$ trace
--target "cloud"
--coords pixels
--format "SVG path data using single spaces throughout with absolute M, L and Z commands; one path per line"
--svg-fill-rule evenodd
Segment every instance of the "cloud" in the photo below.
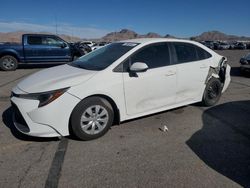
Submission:
M 64 23 L 59 23 L 57 26 L 57 33 L 60 34 L 66 34 L 72 36 L 76 36 L 82 38 L 98 38 L 102 37 L 108 33 L 110 32 L 107 30 L 89 27 L 79 27 Z M 30 23 L 20 22 L 6 22 L 0 21 L 0 32 L 9 32 L 20 31 L 39 32 L 47 32 L 56 33 L 56 25 L 43 25 Z

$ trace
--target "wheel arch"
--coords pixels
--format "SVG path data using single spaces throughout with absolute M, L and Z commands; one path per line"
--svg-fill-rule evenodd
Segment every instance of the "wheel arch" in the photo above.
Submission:
M 91 97 L 98 97 L 106 99 L 111 105 L 114 111 L 114 123 L 116 124 L 120 124 L 120 111 L 117 105 L 113 99 L 109 96 L 102 94 L 95 94 L 90 96 L 89 96 L 83 99 L 84 100 Z
M 227 63 L 227 59 L 226 57 L 222 57 L 219 62 L 217 67 L 216 65 L 216 67 L 210 66 L 207 77 L 205 82 L 207 85 L 207 83 L 211 78 L 215 78 L 219 79 L 222 84 L 226 83 L 225 82 L 226 73 Z
M 1 58 L 7 55 L 12 56 L 15 58 L 16 58 L 17 61 L 20 62 L 20 58 L 19 57 L 15 52 L 11 51 L 5 51 L 0 54 L 0 58 Z
M 119 126 L 120 122 L 120 111 L 117 105 L 113 99 L 109 96 L 102 94 L 94 94 L 89 96 L 88 96 L 79 101 L 74 108 L 71 113 L 70 116 L 68 124 L 69 133 L 71 134 L 72 133 L 72 129 L 70 123 L 72 115 L 73 112 L 77 105 L 82 101 L 92 97 L 99 97 L 104 99 L 108 101 L 112 107 L 112 108 L 114 112 L 114 120 L 113 124 L 118 124 Z

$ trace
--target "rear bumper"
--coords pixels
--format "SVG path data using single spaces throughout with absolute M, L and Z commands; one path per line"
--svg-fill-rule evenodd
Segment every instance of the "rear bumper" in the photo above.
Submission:
M 228 65 L 227 64 L 225 76 L 225 81 L 223 86 L 222 93 L 225 92 L 229 85 L 231 81 L 230 70 L 231 72 L 231 67 Z

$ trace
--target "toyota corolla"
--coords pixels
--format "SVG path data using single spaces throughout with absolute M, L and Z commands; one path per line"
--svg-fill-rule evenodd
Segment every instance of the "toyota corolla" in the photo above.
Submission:
M 97 138 L 105 134 L 110 128 L 112 124 L 116 124 L 126 120 L 135 118 L 163 111 L 194 103 L 200 102 L 207 107 L 217 103 L 221 95 L 227 88 L 230 82 L 230 67 L 227 63 L 226 58 L 219 55 L 213 51 L 199 43 L 193 41 L 173 39 L 134 39 L 125 41 L 113 43 L 90 53 L 69 64 L 43 70 L 32 75 L 21 81 L 12 91 L 11 99 L 13 110 L 13 121 L 16 128 L 24 134 L 41 137 L 59 137 L 73 134 L 80 139 L 85 140 L 89 140 Z

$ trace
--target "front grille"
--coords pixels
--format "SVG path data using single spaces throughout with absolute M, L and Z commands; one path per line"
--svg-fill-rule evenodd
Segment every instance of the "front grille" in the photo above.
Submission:
M 19 110 L 17 106 L 13 103 L 12 102 L 13 116 L 13 120 L 14 124 L 18 130 L 22 131 L 20 132 L 24 132 L 26 133 L 30 132 L 30 130 L 25 120 Z

